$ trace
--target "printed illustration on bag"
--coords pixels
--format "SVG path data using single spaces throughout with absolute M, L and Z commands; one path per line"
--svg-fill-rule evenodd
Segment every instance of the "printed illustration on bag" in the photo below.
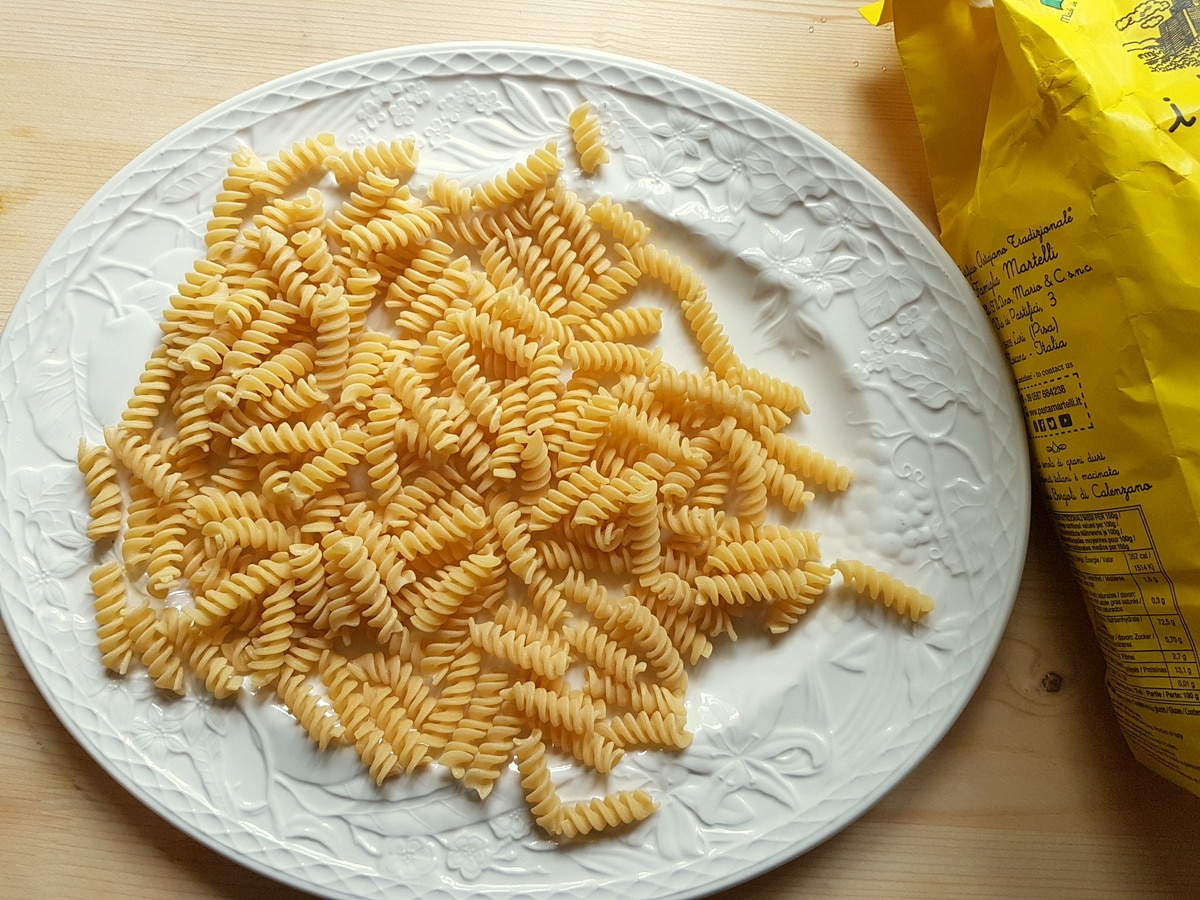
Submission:
M 1153 71 L 1161 72 L 1200 66 L 1200 0 L 1142 0 L 1127 14 L 1116 21 L 1116 29 L 1131 38 L 1123 43 L 1125 48 L 1134 53 Z

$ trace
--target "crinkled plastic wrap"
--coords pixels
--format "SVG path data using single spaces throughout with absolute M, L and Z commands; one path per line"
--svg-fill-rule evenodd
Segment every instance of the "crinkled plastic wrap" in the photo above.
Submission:
M 1200 170 L 1200 0 L 893 0 L 895 36 L 925 144 L 944 245 L 971 283 L 1001 338 L 1022 397 L 1035 465 L 1107 661 L 1109 690 L 1128 744 L 1146 766 L 1200 794 L 1200 413 Z

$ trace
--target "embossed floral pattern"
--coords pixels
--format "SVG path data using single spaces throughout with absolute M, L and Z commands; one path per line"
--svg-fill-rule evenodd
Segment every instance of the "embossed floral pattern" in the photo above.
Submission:
M 364 124 L 367 131 L 377 130 L 384 122 L 390 122 L 395 128 L 406 129 L 412 127 L 416 120 L 418 109 L 432 98 L 424 80 L 400 81 L 372 87 L 356 111 L 356 118 Z
M 184 754 L 188 752 L 189 746 L 184 737 L 182 720 L 178 717 L 169 715 L 159 703 L 151 703 L 142 715 L 135 717 L 132 722 L 133 741 L 150 756 L 157 759 L 165 758 L 168 753 Z
M 431 872 L 439 864 L 440 852 L 435 843 L 428 838 L 408 837 L 388 841 L 384 848 L 382 865 L 385 870 L 404 880 L 409 881 L 420 878 Z
M 689 157 L 699 159 L 702 154 L 701 142 L 707 138 L 709 131 L 709 124 L 703 119 L 686 110 L 672 107 L 666 111 L 665 122 L 657 124 L 649 129 L 651 134 L 660 139 L 667 150 L 679 150 Z

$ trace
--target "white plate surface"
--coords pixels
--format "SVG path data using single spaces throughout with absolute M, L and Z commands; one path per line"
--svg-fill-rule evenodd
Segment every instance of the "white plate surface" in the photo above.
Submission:
M 233 859 L 295 886 L 334 897 L 692 896 L 731 885 L 813 847 L 861 814 L 904 776 L 944 734 L 977 687 L 1008 619 L 1024 557 L 1029 511 L 1029 477 L 1023 428 L 1005 362 L 988 323 L 958 271 L 916 217 L 850 159 L 794 123 L 739 95 L 680 73 L 595 52 L 540 46 L 461 44 L 399 49 L 337 61 L 275 81 L 228 101 L 177 130 L 134 160 L 83 208 L 37 267 L 0 340 L 0 603 L 13 644 L 65 726 L 127 789 L 173 824 Z M 633 831 L 564 848 L 538 834 L 510 777 L 481 805 L 434 771 L 376 790 L 349 749 L 320 757 L 283 711 L 248 695 L 235 704 L 162 698 L 143 675 L 109 679 L 99 664 L 87 577 L 92 551 L 84 536 L 86 501 L 73 458 L 78 439 L 116 420 L 156 339 L 156 320 L 168 296 L 201 249 L 203 228 L 232 150 L 245 143 L 265 158 L 299 138 L 329 130 L 345 145 L 414 134 L 423 152 L 420 179 L 442 170 L 464 180 L 494 175 L 551 138 L 568 148 L 566 116 L 583 99 L 598 109 L 612 160 L 595 179 L 567 167 L 567 182 L 586 197 L 606 193 L 648 216 L 662 242 L 703 272 L 724 325 L 744 359 L 805 386 L 813 410 L 798 436 L 857 470 L 857 480 L 843 497 L 820 496 L 800 522 L 821 531 L 824 557 L 854 556 L 892 572 L 934 596 L 938 609 L 916 627 L 835 591 L 780 641 L 747 634 L 695 670 L 686 702 L 695 743 L 683 754 L 633 753 L 614 773 L 615 786 L 644 786 L 663 806 Z M 689 362 L 687 341 L 669 338 L 667 352 Z

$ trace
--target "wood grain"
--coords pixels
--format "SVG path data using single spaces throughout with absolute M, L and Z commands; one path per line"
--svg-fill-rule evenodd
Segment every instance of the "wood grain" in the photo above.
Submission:
M 41 256 L 87 198 L 150 143 L 217 103 L 272 78 L 337 57 L 390 46 L 454 40 L 519 40 L 591 47 L 670 66 L 736 90 L 802 123 L 852 156 L 933 227 L 935 218 L 917 132 L 889 29 L 871 29 L 857 15 L 854 3 L 831 0 L 655 0 L 403 2 L 159 2 L 59 0 L 51 4 L 4 4 L 5 49 L 0 64 L 0 327 Z M 1117 729 L 1103 686 L 1103 667 L 1081 600 L 1039 501 L 1035 503 L 1029 552 L 1015 609 L 994 662 L 960 720 L 920 766 L 862 818 L 813 851 L 721 896 L 750 898 L 973 897 L 1193 897 L 1200 889 L 1200 802 L 1133 763 Z M 295 894 L 207 849 L 143 808 L 76 744 L 37 692 L 5 634 L 0 637 L 0 895 L 13 897 L 272 898 Z

